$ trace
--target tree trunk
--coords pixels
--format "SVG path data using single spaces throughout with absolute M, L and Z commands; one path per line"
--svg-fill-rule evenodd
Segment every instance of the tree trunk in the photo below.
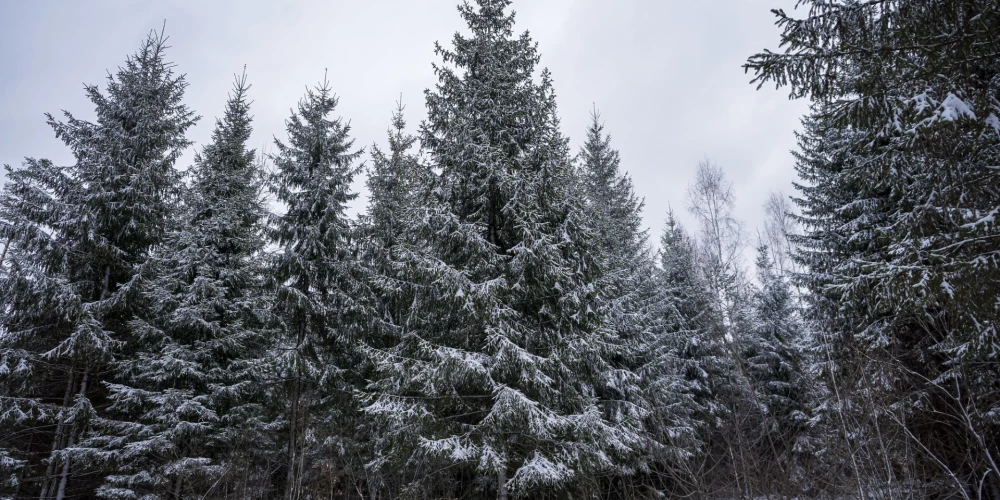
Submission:
M 0 267 L 3 267 L 2 266 L 5 261 L 6 255 L 7 255 L 10 244 L 10 240 L 9 239 L 5 242 L 3 250 L 1 255 L 0 253 Z
M 75 369 L 71 367 L 67 380 L 62 407 L 57 416 L 57 426 L 55 434 L 53 438 L 49 462 L 46 468 L 43 484 L 39 497 L 42 500 L 49 498 L 50 488 L 53 486 L 56 460 L 55 455 L 64 446 L 65 416 L 66 409 L 70 404 L 75 378 Z
M 506 487 L 506 470 L 504 469 L 498 472 L 497 481 L 498 479 L 498 500 L 508 500 L 508 493 Z
M 67 456 L 63 463 L 60 480 L 56 496 L 56 500 L 64 500 L 66 487 L 70 468 L 70 460 Z M 79 430 L 75 419 L 71 429 L 66 448 L 72 447 L 75 443 L 76 435 Z M 81 382 L 80 390 L 78 394 L 82 397 L 85 397 L 89 372 L 85 369 Z
M 174 500 L 178 500 L 181 498 L 182 482 L 182 478 L 179 474 L 175 482 L 174 494 L 173 496 Z
M 296 470 L 298 421 L 299 417 L 298 412 L 298 407 L 300 395 L 299 390 L 300 386 L 298 376 L 293 381 L 292 399 L 291 403 L 289 423 L 288 454 L 288 468 L 286 482 L 286 492 L 285 496 L 286 500 L 295 500 L 297 497 L 297 485 Z
M 104 274 L 101 285 L 101 292 L 99 298 L 100 301 L 104 301 L 109 291 L 110 285 L 110 266 L 105 266 Z
M 302 402 L 309 401 L 310 395 L 309 391 L 300 388 L 297 392 L 299 401 L 297 405 L 297 427 L 295 444 L 296 448 L 295 481 L 295 489 L 296 499 L 303 497 L 304 471 L 304 454 L 305 445 L 304 438 L 310 425 L 309 420 L 309 405 Z

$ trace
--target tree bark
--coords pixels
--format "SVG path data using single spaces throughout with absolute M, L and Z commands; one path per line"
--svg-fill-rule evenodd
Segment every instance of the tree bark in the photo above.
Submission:
M 293 394 L 291 403 L 289 423 L 288 456 L 288 469 L 286 483 L 286 492 L 285 496 L 286 500 L 295 500 L 296 496 L 296 461 L 298 408 L 299 390 L 298 377 L 293 382 Z
M 43 484 L 39 497 L 42 500 L 49 498 L 50 489 L 53 485 L 55 469 L 55 465 L 57 461 L 55 455 L 63 446 L 65 426 L 64 422 L 66 409 L 70 404 L 75 378 L 75 369 L 71 368 L 67 378 L 67 382 L 62 407 L 57 416 L 57 426 L 55 434 L 53 438 L 49 462 L 46 468 Z
M 182 476 L 178 475 L 175 482 L 174 494 L 173 497 L 175 500 L 179 500 L 181 498 L 182 482 Z
M 1 255 L 0 253 L 0 266 L 1 268 L 3 264 L 7 255 L 10 244 L 10 240 L 9 239 L 5 242 L 3 250 Z
M 506 469 L 499 471 L 497 476 L 498 484 L 498 500 L 508 500 L 508 494 L 506 486 L 507 479 L 506 476 Z
M 60 480 L 56 496 L 56 500 L 64 500 L 66 487 L 70 468 L 70 460 L 67 456 L 63 463 Z M 76 435 L 79 430 L 75 419 L 71 429 L 66 448 L 72 447 L 75 443 Z M 89 372 L 85 369 L 81 382 L 80 390 L 78 394 L 82 397 L 85 397 Z

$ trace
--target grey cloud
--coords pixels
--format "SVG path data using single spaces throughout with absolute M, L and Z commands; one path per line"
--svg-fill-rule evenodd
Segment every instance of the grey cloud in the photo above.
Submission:
M 394 101 L 402 94 L 411 128 L 423 117 L 423 89 L 433 85 L 433 42 L 447 43 L 462 25 L 453 0 L 346 2 L 197 1 L 125 2 L 107 0 L 100 2 L 2 2 L 0 15 L 0 163 L 18 164 L 25 155 L 69 162 L 68 153 L 45 124 L 42 113 L 66 109 L 85 117 L 92 109 L 82 93 L 82 83 L 98 83 L 137 47 L 144 34 L 166 22 L 173 49 L 169 56 L 189 78 L 188 104 L 204 117 L 191 136 L 198 144 L 207 141 L 214 117 L 220 113 L 234 74 L 246 64 L 255 103 L 255 146 L 269 146 L 272 135 L 283 136 L 283 122 L 305 87 L 322 79 L 324 68 L 341 100 L 339 112 L 351 122 L 358 147 L 382 142 Z M 739 212 L 751 228 L 761 223 L 761 206 L 771 189 L 791 192 L 793 133 L 807 103 L 788 100 L 786 93 L 768 88 L 756 91 L 740 66 L 747 56 L 764 47 L 774 47 L 778 36 L 769 8 L 792 8 L 795 0 L 733 0 L 706 2 L 683 0 L 549 1 L 515 1 L 519 30 L 529 29 L 542 51 L 542 64 L 553 71 L 565 131 L 578 146 L 595 103 L 646 205 L 645 220 L 657 236 L 669 203 L 692 230 L 685 208 L 685 188 L 693 178 L 695 164 L 706 155 L 724 167 L 737 189 Z

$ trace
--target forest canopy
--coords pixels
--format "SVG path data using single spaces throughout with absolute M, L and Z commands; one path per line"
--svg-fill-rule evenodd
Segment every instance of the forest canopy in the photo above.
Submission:
M 102 85 L 85 86 L 93 118 L 45 115 L 73 160 L 64 166 L 34 156 L 6 169 L 0 210 L 0 498 L 206 499 L 211 498 L 503 499 L 656 498 L 951 498 L 1000 500 L 1000 98 L 1000 4 L 992 0 L 801 0 L 793 13 L 775 10 L 779 48 L 749 55 L 743 68 L 754 86 L 775 86 L 812 105 L 796 133 L 795 184 L 767 199 L 764 226 L 749 231 L 735 209 L 738 193 L 723 168 L 706 157 L 680 205 L 695 223 L 683 228 L 672 210 L 655 236 L 642 225 L 643 202 L 597 109 L 574 151 L 557 110 L 555 85 L 530 34 L 518 31 L 510 0 L 474 0 L 457 7 L 466 29 L 434 47 L 434 85 L 424 93 L 425 120 L 410 125 L 403 103 L 389 111 L 385 142 L 367 147 L 357 145 L 328 78 L 307 88 L 267 153 L 247 146 L 254 124 L 253 71 L 238 74 L 208 142 L 195 147 L 188 135 L 200 118 L 185 102 L 188 80 L 170 58 L 165 32 L 155 30 Z M 360 216 L 349 215 L 358 178 L 370 194 Z

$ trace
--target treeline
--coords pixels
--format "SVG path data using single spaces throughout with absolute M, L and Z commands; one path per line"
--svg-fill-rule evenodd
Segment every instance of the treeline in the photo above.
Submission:
M 571 151 L 561 129 L 552 81 L 529 34 L 516 34 L 509 0 L 481 0 L 458 7 L 469 31 L 436 48 L 438 83 L 426 92 L 427 119 L 411 131 L 399 103 L 388 126 L 387 147 L 356 147 L 326 79 L 302 97 L 270 155 L 249 149 L 252 85 L 238 76 L 223 115 L 187 170 L 176 168 L 198 116 L 183 104 L 187 84 L 166 57 L 164 35 L 153 33 L 104 86 L 87 86 L 96 120 L 49 116 L 49 124 L 75 157 L 68 167 L 32 157 L 8 171 L 0 202 L 0 495 L 12 498 L 685 498 L 1000 498 L 1000 340 L 1000 226 L 1000 5 L 986 0 L 807 1 L 802 20 L 777 11 L 785 52 L 757 54 L 746 63 L 758 82 L 782 85 L 815 103 L 798 138 L 796 196 L 772 196 L 765 207 L 767 222 L 752 241 L 734 211 L 735 194 L 721 167 L 702 162 L 685 201 L 698 226 L 689 234 L 670 212 L 656 246 L 641 225 L 642 204 L 596 111 L 580 152 Z M 364 172 L 370 194 L 366 211 L 354 219 L 347 214 L 354 178 Z

